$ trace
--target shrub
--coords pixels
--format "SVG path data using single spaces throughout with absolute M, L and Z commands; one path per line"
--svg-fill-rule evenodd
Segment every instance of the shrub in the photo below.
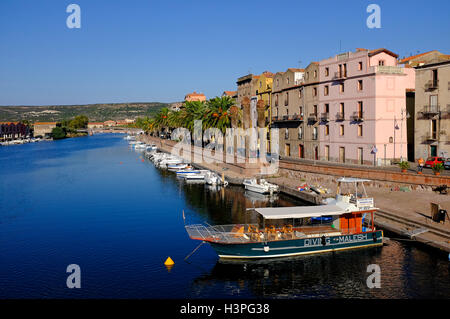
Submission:
M 405 170 L 409 168 L 409 162 L 407 161 L 402 161 L 399 163 L 399 167 L 403 170 Z
M 53 139 L 62 139 L 66 137 L 66 131 L 61 127 L 58 126 L 52 129 L 52 131 L 51 136 L 52 134 Z
M 437 172 L 439 173 L 444 170 L 444 165 L 441 163 L 434 163 L 436 164 L 432 165 L 432 168 L 433 172 Z

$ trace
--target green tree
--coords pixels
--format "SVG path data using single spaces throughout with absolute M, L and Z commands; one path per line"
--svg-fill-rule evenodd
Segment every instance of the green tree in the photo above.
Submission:
M 82 129 L 87 128 L 87 127 L 89 120 L 87 116 L 83 115 L 78 115 L 80 116 L 76 116 L 73 120 L 72 119 L 69 123 L 68 127 L 74 129 Z
M 66 137 L 66 130 L 62 127 L 58 126 L 52 129 L 52 131 L 51 136 L 52 134 L 53 139 L 62 139 Z

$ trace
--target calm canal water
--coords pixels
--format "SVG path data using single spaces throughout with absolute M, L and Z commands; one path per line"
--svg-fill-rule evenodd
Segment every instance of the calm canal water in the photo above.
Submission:
M 214 251 L 207 245 L 203 245 L 186 263 L 182 260 L 199 244 L 188 238 L 183 226 L 182 212 L 184 208 L 189 223 L 206 221 L 211 224 L 245 222 L 245 207 L 268 205 L 282 206 L 303 204 L 282 196 L 272 202 L 247 194 L 240 187 L 230 187 L 220 190 L 209 189 L 203 185 L 182 183 L 171 173 L 156 169 L 153 164 L 131 149 L 121 135 L 95 135 L 97 136 L 0 148 L 0 298 L 262 298 L 336 298 L 345 297 L 368 298 L 450 298 L 449 262 L 445 256 L 396 241 L 381 248 L 259 262 L 219 263 Z M 368 264 L 378 264 L 381 268 L 381 289 L 369 289 L 366 285 Z M 68 289 L 66 267 L 70 264 L 78 264 L 81 269 L 81 289 Z M 168 255 L 176 262 L 169 272 L 163 264 Z

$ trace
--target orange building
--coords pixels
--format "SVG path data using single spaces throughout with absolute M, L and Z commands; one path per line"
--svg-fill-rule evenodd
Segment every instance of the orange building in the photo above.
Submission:
M 192 93 L 190 93 L 185 96 L 185 101 L 202 101 L 200 102 L 206 101 L 206 96 L 202 93 L 198 93 L 195 91 Z

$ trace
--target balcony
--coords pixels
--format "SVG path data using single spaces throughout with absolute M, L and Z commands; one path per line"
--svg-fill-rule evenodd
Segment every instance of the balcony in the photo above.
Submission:
M 339 71 L 341 72 L 336 72 L 334 73 L 333 80 L 345 80 L 343 79 L 347 78 L 347 72 L 343 71 Z
M 345 116 L 344 112 L 338 112 L 336 115 L 336 121 L 344 121 L 345 117 Z
M 323 113 L 321 113 L 320 120 L 323 123 L 325 123 L 329 122 L 329 113 L 327 112 Z
M 438 140 L 438 133 L 436 132 L 428 132 L 424 137 L 424 141 L 429 142 L 434 142 Z
M 439 109 L 440 111 L 439 105 L 425 105 L 420 113 L 422 119 L 426 119 L 431 118 L 439 114 L 440 113 Z
M 310 113 L 308 117 L 308 122 L 316 122 L 318 121 L 318 117 L 317 113 Z
M 376 73 L 379 74 L 403 74 L 403 67 L 395 66 L 376 66 Z
M 303 114 L 295 114 L 291 116 L 290 119 L 290 120 L 295 121 L 303 121 Z
M 432 91 L 437 89 L 438 87 L 439 81 L 437 80 L 432 80 L 428 81 L 425 85 L 425 90 L 428 91 Z
M 351 120 L 354 122 L 363 122 L 364 120 L 364 112 L 361 112 L 357 111 L 356 113 L 355 111 L 351 117 Z

